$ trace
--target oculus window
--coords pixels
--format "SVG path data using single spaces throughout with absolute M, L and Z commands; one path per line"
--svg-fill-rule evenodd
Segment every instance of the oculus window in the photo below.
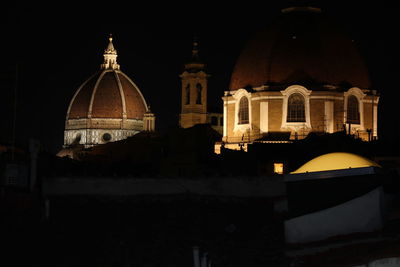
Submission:
M 109 142 L 112 138 L 111 134 L 107 133 L 104 133 L 102 137 L 102 140 L 105 142 Z

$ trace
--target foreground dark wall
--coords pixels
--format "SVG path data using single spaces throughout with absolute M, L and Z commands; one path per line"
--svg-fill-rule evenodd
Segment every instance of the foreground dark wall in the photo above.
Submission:
M 26 265 L 33 266 L 184 266 L 193 266 L 192 246 L 199 246 L 201 251 L 207 251 L 213 266 L 255 266 L 271 264 L 275 266 L 285 266 L 283 243 L 283 234 L 281 221 L 273 216 L 272 205 L 267 199 L 249 199 L 188 196 L 183 195 L 164 197 L 127 197 L 123 198 L 99 197 L 53 197 L 50 202 L 50 218 L 39 223 L 14 225 L 7 229 L 3 227 L 1 232 L 3 244 L 7 244 L 2 266 Z

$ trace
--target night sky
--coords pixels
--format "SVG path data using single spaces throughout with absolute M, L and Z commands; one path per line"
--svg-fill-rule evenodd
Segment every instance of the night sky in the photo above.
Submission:
M 29 138 L 39 139 L 46 150 L 55 153 L 62 147 L 65 117 L 68 105 L 75 91 L 89 76 L 98 71 L 103 60 L 103 52 L 107 45 L 109 33 L 113 33 L 114 45 L 118 52 L 118 61 L 122 70 L 137 84 L 157 118 L 156 126 L 161 132 L 177 125 L 180 106 L 180 74 L 186 61 L 190 58 L 193 36 L 197 35 L 200 45 L 200 56 L 207 65 L 211 77 L 209 81 L 209 106 L 222 109 L 221 97 L 228 86 L 233 66 L 245 41 L 258 29 L 269 25 L 280 13 L 280 9 L 292 5 L 281 1 L 260 1 L 245 5 L 232 3 L 227 6 L 218 6 L 205 2 L 194 2 L 190 5 L 178 6 L 155 3 L 140 6 L 133 2 L 129 5 L 96 3 L 90 6 L 77 4 L 42 4 L 14 5 L 5 8 L 0 17 L 1 27 L 1 95 L 0 100 L 1 124 L 0 143 L 9 143 L 12 139 L 12 122 L 14 106 L 14 89 L 17 88 L 16 138 L 18 144 L 24 146 Z M 398 89 L 390 82 L 396 73 L 390 68 L 392 53 L 390 45 L 394 27 L 392 23 L 395 19 L 391 14 L 392 7 L 388 6 L 382 1 L 372 3 L 360 2 L 363 6 L 336 1 L 314 1 L 326 13 L 336 18 L 349 32 L 359 45 L 371 74 L 372 86 L 381 92 L 379 133 L 382 138 L 391 142 L 399 132 L 399 113 L 395 108 Z M 18 83 L 15 87 L 15 70 L 17 65 Z

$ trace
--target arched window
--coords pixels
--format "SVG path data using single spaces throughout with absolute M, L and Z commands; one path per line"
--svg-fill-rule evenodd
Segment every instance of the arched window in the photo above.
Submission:
M 188 84 L 185 89 L 185 93 L 186 99 L 185 103 L 186 105 L 190 104 L 190 84 Z
M 238 124 L 248 124 L 249 122 L 249 105 L 247 97 L 246 98 L 245 96 L 241 98 L 239 104 L 238 122 Z
M 290 95 L 288 101 L 288 103 L 287 122 L 304 122 L 306 121 L 305 116 L 305 102 L 304 98 L 301 94 L 297 93 L 293 93 L 295 94 Z
M 347 106 L 347 123 L 356 124 L 360 124 L 360 120 L 359 107 L 358 99 L 353 95 L 351 95 L 348 97 Z
M 196 87 L 197 91 L 196 104 L 202 104 L 202 87 L 200 83 L 197 83 Z

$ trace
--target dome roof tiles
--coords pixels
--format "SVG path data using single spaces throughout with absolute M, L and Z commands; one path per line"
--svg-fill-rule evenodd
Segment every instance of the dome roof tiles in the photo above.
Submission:
M 136 90 L 124 90 L 123 92 L 126 105 L 126 114 L 128 118 L 143 118 L 143 114 L 147 111 L 147 106 L 142 95 L 138 89 L 136 87 Z M 133 83 L 127 76 L 121 73 L 119 76 L 120 81 L 122 88 L 131 88 L 131 87 Z
M 67 120 L 72 119 L 98 118 L 105 119 L 135 119 L 142 120 L 144 115 L 148 110 L 146 102 L 142 94 L 138 88 L 129 77 L 120 70 L 120 66 L 117 62 L 117 53 L 112 42 L 113 38 L 110 34 L 108 45 L 104 52 L 104 61 L 101 65 L 101 70 L 94 74 L 79 87 L 72 99 L 69 106 L 67 114 Z
M 231 77 L 230 89 L 234 90 L 251 86 L 255 87 L 270 83 L 297 83 L 306 80 L 312 80 L 316 82 L 336 85 L 342 82 L 347 82 L 361 88 L 368 88 L 370 84 L 367 69 L 354 42 L 329 18 L 322 13 L 314 12 L 300 12 L 295 10 L 283 14 L 273 25 L 258 32 L 247 42 L 238 59 Z
M 77 91 L 70 104 L 69 110 L 68 115 L 67 113 L 68 118 L 84 118 L 88 116 L 88 108 L 90 104 L 90 100 L 92 95 L 92 89 L 90 88 L 94 88 L 97 80 L 100 73 L 97 73 L 87 80 L 82 86 L 82 88 Z
M 120 90 L 115 72 L 105 72 L 101 77 L 97 84 L 97 90 L 93 90 L 93 100 L 91 113 L 92 117 L 99 118 L 122 118 L 123 114 L 123 110 L 121 97 Z
M 141 93 L 137 87 L 121 70 L 109 69 L 100 71 L 88 79 L 77 91 L 70 104 L 69 113 L 68 111 L 67 119 L 91 118 L 114 118 L 119 119 L 124 118 L 124 112 L 127 119 L 143 119 L 143 115 L 147 110 L 147 105 Z

